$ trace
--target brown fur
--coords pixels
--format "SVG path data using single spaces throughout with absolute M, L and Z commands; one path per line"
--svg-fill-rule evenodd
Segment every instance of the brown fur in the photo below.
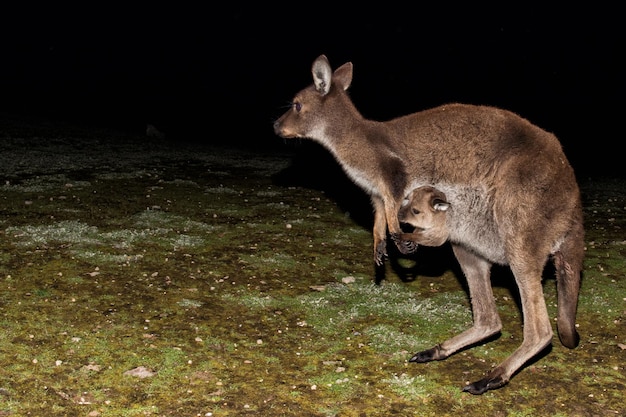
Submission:
M 400 234 L 401 241 L 412 241 L 419 245 L 430 246 L 439 246 L 446 242 L 449 236 L 449 232 L 446 223 L 446 213 L 451 206 L 446 200 L 445 194 L 435 188 L 428 186 L 423 186 L 411 191 L 400 209 L 398 214 L 399 222 L 411 225 L 414 229 L 413 233 Z
M 387 231 L 402 252 L 407 253 L 416 250 L 416 243 L 402 235 L 398 215 L 402 202 L 411 190 L 428 184 L 444 193 L 453 209 L 445 215 L 450 242 L 467 281 L 472 304 L 473 326 L 460 334 L 411 358 L 414 363 L 440 360 L 500 332 L 501 324 L 490 284 L 490 271 L 493 263 L 509 265 L 519 289 L 524 319 L 524 338 L 520 347 L 482 379 L 466 386 L 464 390 L 476 394 L 505 385 L 519 368 L 551 343 L 553 334 L 543 294 L 542 273 L 547 260 L 553 256 L 557 272 L 558 304 L 557 328 L 564 346 L 574 348 L 578 342 L 575 321 L 584 247 L 582 210 L 579 190 L 574 173 L 556 137 L 510 111 L 490 107 L 459 104 L 449 104 L 382 122 L 365 119 L 357 110 L 346 92 L 352 81 L 352 63 L 347 63 L 332 71 L 326 57 L 322 55 L 312 65 L 313 84 L 296 94 L 292 108 L 274 123 L 275 132 L 285 138 L 309 138 L 323 145 L 333 154 L 352 180 L 370 194 L 375 211 L 373 236 L 375 263 L 381 265 L 386 252 Z

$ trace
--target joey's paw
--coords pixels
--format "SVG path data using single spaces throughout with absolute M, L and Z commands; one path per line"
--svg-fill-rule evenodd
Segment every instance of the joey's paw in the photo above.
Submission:
M 463 392 L 468 392 L 475 395 L 480 395 L 490 390 L 494 390 L 506 385 L 507 381 L 503 381 L 502 377 L 498 376 L 499 377 L 487 377 L 475 382 L 465 386 L 463 389 Z
M 418 249 L 418 245 L 415 241 L 408 238 L 411 234 L 401 233 L 392 233 L 391 237 L 400 252 L 405 255 L 413 253 Z

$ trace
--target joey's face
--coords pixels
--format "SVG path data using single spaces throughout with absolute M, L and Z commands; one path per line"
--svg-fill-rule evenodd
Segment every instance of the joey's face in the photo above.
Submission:
M 398 219 L 404 226 L 409 225 L 414 228 L 410 234 L 410 239 L 420 245 L 429 246 L 440 246 L 448 239 L 449 233 L 446 221 L 446 212 L 450 205 L 445 199 L 445 195 L 440 191 L 431 187 L 425 186 L 413 190 L 406 198 L 398 214 Z
M 398 216 L 400 222 L 411 225 L 417 230 L 426 230 L 434 228 L 444 228 L 446 220 L 446 211 L 450 205 L 445 200 L 445 195 L 441 192 L 431 187 L 421 187 L 414 190 L 408 195 L 399 211 Z

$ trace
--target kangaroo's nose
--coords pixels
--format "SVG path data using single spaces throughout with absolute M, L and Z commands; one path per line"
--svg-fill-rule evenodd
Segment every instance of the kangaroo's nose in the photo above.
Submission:
M 273 127 L 275 134 L 279 135 L 280 136 L 282 132 L 281 123 L 280 124 L 280 120 L 281 119 L 277 120 L 273 123 Z

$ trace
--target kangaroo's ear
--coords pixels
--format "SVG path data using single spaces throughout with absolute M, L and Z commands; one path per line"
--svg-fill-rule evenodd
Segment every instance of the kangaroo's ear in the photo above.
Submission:
M 347 62 L 340 67 L 335 70 L 333 77 L 334 81 L 339 85 L 345 90 L 347 90 L 351 84 L 353 73 L 353 66 L 351 62 Z
M 331 83 L 332 71 L 328 60 L 325 55 L 321 55 L 312 63 L 312 72 L 314 84 L 317 91 L 322 95 L 326 95 L 330 89 Z

